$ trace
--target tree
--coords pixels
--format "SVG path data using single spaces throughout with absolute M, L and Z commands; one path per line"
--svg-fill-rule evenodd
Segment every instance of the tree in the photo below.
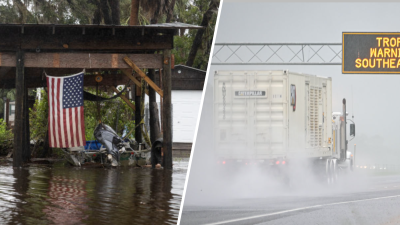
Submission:
M 130 23 L 128 24 L 133 25 L 139 25 L 139 0 L 132 0 L 131 5 L 130 19 Z
M 197 52 L 202 43 L 203 43 L 202 38 L 206 30 L 200 29 L 197 32 L 190 51 L 186 64 L 188 66 L 193 66 Z M 205 12 L 201 23 L 200 25 L 206 27 L 208 27 L 212 18 L 212 17 L 218 10 L 219 4 L 219 0 L 211 0 L 208 10 Z M 205 43 L 209 45 L 209 41 Z M 208 52 L 210 51 L 205 51 Z

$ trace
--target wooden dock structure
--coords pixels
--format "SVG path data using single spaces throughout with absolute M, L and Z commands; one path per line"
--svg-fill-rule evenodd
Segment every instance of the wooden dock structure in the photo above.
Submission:
M 13 167 L 19 167 L 30 160 L 29 133 L 29 110 L 27 104 L 27 88 L 45 87 L 47 83 L 43 79 L 44 71 L 49 74 L 60 76 L 77 73 L 85 69 L 88 73 L 107 70 L 111 75 L 104 76 L 101 85 L 112 86 L 125 85 L 130 78 L 120 71 L 130 74 L 135 70 L 138 75 L 138 70 L 145 69 L 162 71 L 162 81 L 150 85 L 149 93 L 152 97 L 149 103 L 155 102 L 155 94 L 162 92 L 162 131 L 164 156 L 163 161 L 164 168 L 172 169 L 172 138 L 171 91 L 172 87 L 171 76 L 173 38 L 181 29 L 202 29 L 204 27 L 179 23 L 167 23 L 142 26 L 90 25 L 21 24 L 0 24 L 0 88 L 16 88 L 16 101 L 14 133 L 14 154 Z M 95 75 L 85 75 L 84 86 L 96 86 Z M 148 77 L 142 74 L 136 78 L 144 78 L 147 83 L 151 83 L 156 73 Z M 150 133 L 155 134 L 154 127 L 150 126 Z M 129 65 L 129 61 L 135 63 Z

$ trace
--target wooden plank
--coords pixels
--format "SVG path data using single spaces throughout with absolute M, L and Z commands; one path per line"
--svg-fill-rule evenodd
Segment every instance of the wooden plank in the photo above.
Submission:
M 23 158 L 25 142 L 24 130 L 24 118 L 25 114 L 24 110 L 25 90 L 24 67 L 24 51 L 18 50 L 15 59 L 17 65 L 16 74 L 16 80 L 15 111 L 15 123 L 13 131 L 14 131 L 14 146 L 13 167 L 21 167 L 23 164 Z
M 172 160 L 172 135 L 173 137 L 172 120 L 171 87 L 171 50 L 164 50 L 163 55 L 164 60 L 163 71 L 164 71 L 163 84 L 164 95 L 163 100 L 163 122 L 162 120 L 163 126 L 163 147 L 164 157 L 163 159 L 164 163 L 163 165 L 165 169 L 172 169 L 173 165 Z
M 140 109 L 136 111 L 135 112 L 135 139 L 139 144 L 142 143 L 143 143 L 142 134 L 142 130 L 140 125 L 141 119 L 141 115 L 140 100 L 140 96 L 137 95 L 138 91 L 140 92 L 140 88 L 136 85 L 134 85 L 135 87 L 135 91 L 133 96 L 135 103 L 135 105 L 139 106 Z
M 156 100 L 156 94 L 154 90 L 155 89 L 150 88 L 149 93 L 149 112 L 150 116 L 149 121 L 150 131 L 150 135 L 151 143 L 154 143 L 157 139 L 161 137 L 160 133 L 159 115 L 158 108 Z M 155 74 L 155 70 L 153 69 L 149 69 L 148 77 L 153 80 L 154 80 Z
M 86 53 L 25 53 L 25 69 L 30 67 L 35 68 L 88 68 L 110 69 L 120 67 L 118 68 L 132 68 L 124 62 L 123 58 L 127 56 L 134 61 L 139 68 L 160 68 L 162 65 L 162 56 L 157 54 L 120 54 Z M 4 67 L 16 67 L 16 57 L 14 53 L 2 52 L 0 59 L 0 65 Z
M 130 107 L 135 111 L 135 105 L 132 104 L 124 95 L 120 95 L 120 98 L 124 100 L 128 105 Z M 117 94 L 120 93 L 114 86 L 111 86 L 111 87 Z
M 24 144 L 22 156 L 23 158 L 23 162 L 26 163 L 30 160 L 31 156 L 30 145 L 30 133 L 29 114 L 28 94 L 28 89 L 26 86 L 26 78 L 25 76 L 25 80 L 24 99 L 24 103 L 23 109 L 24 113 L 23 120 Z
M 129 80 L 129 78 L 122 74 L 108 74 L 103 76 L 103 78 L 102 82 L 98 83 L 101 86 L 109 86 L 124 85 L 128 84 Z M 26 86 L 29 88 L 46 87 L 47 85 L 45 80 L 42 80 L 42 76 L 34 76 L 30 77 L 26 77 Z M 92 87 L 96 86 L 97 82 L 95 80 L 96 75 L 85 75 L 84 78 L 84 86 L 87 87 Z M 4 84 L 4 87 L 8 89 L 15 88 L 15 78 L 8 78 L 10 79 L 5 79 L 0 83 Z M 1 89 L 3 86 L 0 87 Z
M 163 96 L 163 92 L 149 77 L 145 75 L 143 71 L 134 63 L 133 62 L 129 57 L 124 57 L 123 59 L 132 69 L 148 83 L 162 98 Z
M 26 52 L 35 52 L 37 49 L 42 52 L 58 50 L 59 51 L 75 51 L 98 52 L 111 51 L 115 53 L 152 50 L 173 49 L 173 37 L 175 28 L 138 27 L 134 28 L 130 26 L 98 26 L 94 25 L 86 26 L 79 26 L 75 25 L 66 27 L 65 25 L 39 25 L 35 24 L 31 25 L 27 24 L 17 25 L 6 25 L 2 24 L 0 27 L 0 51 L 14 51 L 18 49 L 26 50 Z M 24 32 L 20 33 L 23 26 Z M 83 35 L 83 28 L 86 30 Z M 68 48 L 63 47 L 67 44 Z
M 118 68 L 118 54 L 112 54 L 112 60 L 111 65 L 112 63 L 112 68 Z
M 137 87 L 141 88 L 141 84 L 140 81 L 138 81 L 135 77 L 131 75 L 130 70 L 122 69 L 120 70 L 130 79 L 135 83 Z M 148 96 L 149 94 L 149 92 L 146 88 L 145 91 Z
M 6 52 L 8 53 L 3 52 L 2 55 L 1 59 L 1 63 L 2 67 L 16 67 L 16 59 L 17 61 L 16 57 L 15 53 Z M 25 54 L 26 56 L 26 53 Z
M 60 66 L 60 57 L 59 53 L 54 53 L 53 58 L 53 67 L 55 68 L 59 68 Z
M 160 35 L 162 36 L 154 35 L 150 36 L 124 35 L 96 35 L 91 35 L 87 34 L 83 35 L 70 35 L 66 34 L 62 35 L 52 35 L 45 38 L 48 41 L 44 41 L 42 34 L 25 34 L 20 38 L 20 48 L 26 50 L 35 50 L 39 47 L 40 51 L 48 50 L 71 51 L 80 51 L 101 52 L 114 50 L 114 54 L 119 51 L 150 50 L 173 49 L 173 35 Z M 0 38 L 1 41 L 4 38 Z

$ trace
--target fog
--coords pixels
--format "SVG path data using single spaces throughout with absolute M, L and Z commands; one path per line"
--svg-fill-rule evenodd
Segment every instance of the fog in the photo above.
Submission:
M 213 91 L 214 71 L 219 70 L 287 70 L 327 77 L 332 77 L 333 90 L 332 107 L 333 112 L 341 111 L 341 102 L 342 98 L 347 98 L 347 110 L 350 116 L 354 115 L 354 121 L 356 125 L 356 138 L 349 143 L 350 152 L 357 145 L 356 164 L 393 164 L 398 165 L 400 140 L 399 136 L 400 112 L 400 75 L 346 75 L 341 73 L 341 65 L 327 66 L 218 66 L 214 66 L 210 68 L 196 141 L 192 155 L 192 161 L 184 205 L 198 205 L 224 201 L 224 199 L 258 197 L 280 194 L 304 195 L 311 194 L 325 194 L 330 193 L 334 190 L 339 192 L 348 187 L 347 182 L 351 179 L 353 184 L 363 185 L 363 176 L 342 177 L 342 184 L 326 191 L 326 186 L 309 174 L 307 166 L 298 166 L 297 174 L 292 177 L 299 177 L 303 180 L 294 184 L 288 192 L 283 185 L 272 176 L 266 175 L 264 170 L 256 167 L 245 170 L 232 170 L 232 175 L 222 174 L 215 168 L 216 164 L 213 158 Z M 342 32 L 348 31 L 393 32 L 400 32 L 397 24 L 400 18 L 398 13 L 399 3 L 242 3 L 224 3 L 218 29 L 216 43 L 342 43 Z

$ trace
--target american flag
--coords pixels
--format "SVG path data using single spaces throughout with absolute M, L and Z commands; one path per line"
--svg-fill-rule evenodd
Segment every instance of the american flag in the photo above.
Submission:
M 83 90 L 83 72 L 74 75 L 63 77 L 57 77 L 47 76 L 48 97 L 49 107 L 49 114 L 48 121 L 49 127 L 48 131 L 49 133 L 49 146 L 59 148 L 77 147 L 86 145 L 84 121 Z

